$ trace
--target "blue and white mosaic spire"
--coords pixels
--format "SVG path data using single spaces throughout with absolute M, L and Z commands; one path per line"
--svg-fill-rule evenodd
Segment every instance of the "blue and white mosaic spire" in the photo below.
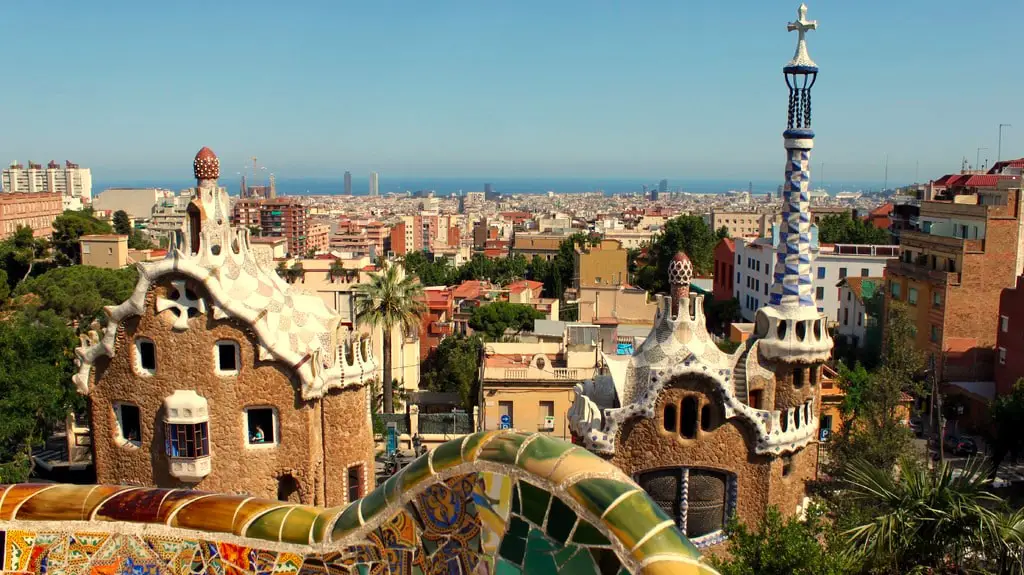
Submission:
M 806 42 L 806 32 L 817 29 L 817 22 L 806 19 L 807 6 L 802 4 L 798 10 L 798 19 L 788 24 L 788 31 L 797 31 L 799 35 L 796 52 L 793 58 L 783 69 L 789 91 L 788 125 L 783 135 L 787 159 L 784 188 L 782 196 L 783 220 L 780 226 L 774 276 L 775 281 L 770 302 L 774 306 L 815 308 L 811 275 L 812 269 L 810 199 L 810 157 L 815 135 L 811 127 L 811 89 L 817 77 L 818 68 L 808 54 Z

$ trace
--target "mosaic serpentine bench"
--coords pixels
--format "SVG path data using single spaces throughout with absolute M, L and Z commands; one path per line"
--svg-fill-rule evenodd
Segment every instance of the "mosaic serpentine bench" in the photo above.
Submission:
M 390 575 L 464 574 L 495 575 L 563 573 L 569 574 L 620 575 L 628 573 L 713 575 L 714 571 L 700 561 L 699 554 L 655 503 L 617 468 L 583 449 L 545 435 L 510 432 L 481 432 L 446 443 L 415 461 L 358 502 L 344 507 L 326 509 L 241 496 L 176 490 L 104 485 L 24 484 L 0 487 L 0 539 L 4 572 L 56 575 L 199 575 L 359 574 Z

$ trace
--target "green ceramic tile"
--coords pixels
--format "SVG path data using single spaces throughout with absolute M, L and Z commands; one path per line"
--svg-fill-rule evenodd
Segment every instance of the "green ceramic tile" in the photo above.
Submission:
M 548 506 L 551 499 L 550 493 L 525 481 L 518 482 L 522 499 L 522 514 L 530 521 L 538 526 L 542 526 L 548 510 Z
M 316 512 L 316 508 L 303 506 L 294 508 L 288 515 L 281 530 L 281 540 L 282 542 L 306 545 L 310 544 L 310 535 L 312 526 L 317 516 Z
M 570 559 L 578 552 L 580 552 L 581 548 L 574 545 L 568 545 L 555 551 L 553 554 L 555 560 L 556 566 L 560 566 L 565 563 Z
M 495 575 L 522 575 L 522 571 L 521 568 L 499 557 L 496 562 L 496 566 Z
M 524 449 L 517 462 L 518 466 L 540 477 L 547 477 L 553 470 L 560 456 L 575 447 L 570 443 L 553 438 L 544 434 L 538 434 Z
M 431 476 L 430 469 L 427 457 L 421 456 L 404 468 L 402 470 L 399 475 L 399 491 L 404 493 L 422 482 Z
M 340 516 L 333 526 L 330 537 L 330 541 L 337 541 L 349 533 L 363 525 L 359 522 L 358 507 L 359 503 L 357 502 L 349 505 Z
M 560 575 L 600 575 L 597 567 L 590 553 L 584 549 L 580 549 L 569 561 L 561 565 L 558 571 Z
M 529 574 L 540 573 L 557 573 L 558 569 L 552 553 L 556 548 L 554 544 L 547 539 L 539 529 L 531 529 L 530 533 L 527 539 L 526 550 L 524 556 L 523 568 L 525 572 Z
M 396 473 L 387 479 L 383 485 L 383 489 L 385 501 L 389 504 L 395 502 L 401 494 L 399 487 L 401 479 L 401 473 Z M 365 506 L 364 508 L 364 514 L 365 512 Z
M 530 525 L 520 517 L 514 516 L 509 523 L 509 527 L 507 532 L 507 536 L 511 536 L 523 539 L 525 540 L 530 530 Z
M 324 542 L 326 537 L 330 535 L 328 531 L 334 521 L 344 509 L 343 507 L 335 507 L 320 510 L 316 519 L 314 522 L 312 532 L 313 541 L 316 543 Z
M 567 490 L 572 497 L 597 517 L 601 516 L 609 506 L 613 502 L 626 492 L 638 490 L 636 486 L 615 479 L 601 478 L 590 478 L 581 480 L 573 485 Z
M 387 500 L 385 496 L 385 485 L 382 485 L 360 500 L 361 507 L 360 511 L 364 521 L 368 521 L 382 511 L 387 505 Z
M 608 549 L 590 548 L 590 552 L 597 567 L 598 571 L 601 575 L 616 575 L 622 566 L 616 554 L 612 551 Z
M 699 557 L 699 553 L 685 537 L 676 529 L 670 526 L 652 536 L 633 552 L 634 557 L 641 561 L 648 557 L 659 554 L 679 554 L 695 558 Z
M 435 473 L 458 465 L 462 463 L 462 448 L 463 438 L 449 441 L 439 446 L 431 452 L 431 461 Z
M 578 523 L 575 531 L 572 537 L 572 542 L 584 545 L 605 545 L 609 544 L 609 540 L 593 525 L 588 522 L 581 519 Z
M 272 510 L 261 515 L 251 522 L 246 530 L 245 536 L 257 538 L 272 541 L 278 541 L 282 523 L 285 517 L 291 509 L 290 506 Z
M 526 551 L 526 535 L 529 531 L 529 525 L 517 517 L 513 518 L 509 527 L 509 531 L 502 540 L 502 545 L 498 550 L 498 555 L 516 565 L 522 565 L 522 558 Z M 522 533 L 522 535 L 513 535 L 513 531 Z
M 355 566 L 356 568 L 356 573 L 359 575 L 370 575 L 370 566 L 366 564 L 359 564 Z
M 531 436 L 515 433 L 507 433 L 494 438 L 481 448 L 479 455 L 477 459 L 512 465 L 515 463 L 519 448 Z
M 547 520 L 547 535 L 562 545 L 566 542 L 572 530 L 576 523 L 577 518 L 576 513 L 557 497 L 556 497 L 551 500 L 551 505 Z
M 478 456 L 481 446 L 485 444 L 494 437 L 501 434 L 513 435 L 513 432 L 503 431 L 486 431 L 475 433 L 466 437 L 462 446 L 462 457 L 465 462 L 475 461 Z
M 608 528 L 620 539 L 627 548 L 631 548 L 651 530 L 657 525 L 670 519 L 661 508 L 654 504 L 641 490 L 626 497 L 604 516 L 603 521 Z
M 631 575 L 627 568 L 623 567 L 624 568 L 621 568 L 617 575 Z

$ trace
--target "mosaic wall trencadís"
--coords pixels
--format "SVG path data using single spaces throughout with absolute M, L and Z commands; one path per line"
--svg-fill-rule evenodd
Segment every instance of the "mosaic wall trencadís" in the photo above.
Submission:
M 0 543 L 2 572 L 56 575 L 200 575 L 350 574 L 355 575 L 506 575 L 556 573 L 575 575 L 669 574 L 714 574 L 656 504 L 617 468 L 581 448 L 543 435 L 511 432 L 482 432 L 454 440 L 418 459 L 361 500 L 343 508 L 325 509 L 234 495 L 120 486 L 20 485 L 0 487 Z

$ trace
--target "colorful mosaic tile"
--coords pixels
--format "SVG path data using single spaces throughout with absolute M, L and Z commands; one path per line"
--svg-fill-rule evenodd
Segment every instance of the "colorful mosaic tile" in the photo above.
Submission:
M 450 442 L 425 456 L 360 501 L 343 508 L 322 509 L 294 504 L 180 490 L 66 485 L 0 487 L 6 516 L 0 518 L 0 571 L 40 575 L 525 575 L 544 572 L 572 575 L 624 575 L 628 573 L 715 573 L 700 561 L 696 550 L 643 492 L 608 463 L 552 438 L 511 432 L 487 432 Z M 75 521 L 76 530 L 54 531 L 54 521 Z

